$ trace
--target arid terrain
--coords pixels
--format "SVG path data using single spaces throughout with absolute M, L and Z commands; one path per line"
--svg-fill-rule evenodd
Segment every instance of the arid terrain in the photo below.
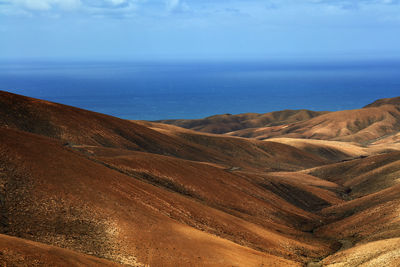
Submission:
M 0 266 L 7 266 L 310 266 L 400 266 L 400 98 L 381 99 L 360 109 L 334 112 L 319 112 L 303 110 L 287 110 L 263 114 L 218 115 L 198 120 L 130 121 L 72 107 L 0 91 Z

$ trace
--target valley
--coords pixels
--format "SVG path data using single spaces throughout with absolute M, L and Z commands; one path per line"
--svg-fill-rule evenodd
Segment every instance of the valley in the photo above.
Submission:
M 361 109 L 333 112 L 285 111 L 262 114 L 218 115 L 201 120 L 131 121 L 55 103 L 0 91 L 0 264 L 6 266 L 104 266 L 332 266 L 400 266 L 400 138 L 400 98 L 379 100 Z

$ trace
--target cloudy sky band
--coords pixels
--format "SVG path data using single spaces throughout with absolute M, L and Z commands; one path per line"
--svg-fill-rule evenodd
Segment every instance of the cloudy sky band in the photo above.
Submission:
M 400 57 L 400 0 L 361 0 L 357 1 L 337 0 L 204 0 L 0 0 L 0 30 L 2 37 L 0 58 L 33 57 L 78 57 L 133 58 L 178 58 L 264 58 L 286 56 L 334 57 L 349 54 L 378 57 L 382 55 L 386 57 Z

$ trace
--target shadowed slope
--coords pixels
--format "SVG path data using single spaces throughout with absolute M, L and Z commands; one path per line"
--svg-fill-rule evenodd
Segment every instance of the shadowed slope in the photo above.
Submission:
M 319 218 L 311 213 L 306 213 L 253 185 L 218 168 L 198 163 L 191 164 L 155 155 L 137 155 L 133 157 L 109 159 L 120 168 L 140 168 L 140 172 L 163 177 L 170 175 L 179 183 L 183 183 L 205 200 L 199 200 L 172 190 L 142 182 L 143 178 L 137 173 L 132 177 L 92 161 L 50 139 L 9 129 L 0 129 L 2 184 L 6 185 L 3 195 L 4 201 L 3 233 L 92 254 L 118 262 L 139 265 L 143 263 L 159 266 L 229 266 L 236 264 L 243 266 L 259 266 L 263 263 L 269 266 L 296 266 L 308 258 L 304 255 L 313 257 L 328 254 L 332 243 L 313 239 L 307 234 L 289 227 L 295 223 Z M 218 193 L 228 186 L 232 192 L 246 198 L 253 205 L 243 206 L 241 197 L 229 199 Z M 281 213 L 262 223 L 260 219 L 268 219 L 268 214 Z M 215 193 L 206 187 L 208 182 L 216 187 Z M 249 189 L 234 188 L 247 183 Z M 191 181 L 189 173 L 198 177 Z M 205 176 L 205 172 L 215 174 Z M 274 210 L 274 205 L 282 207 Z
M 328 236 L 339 239 L 348 239 L 355 243 L 363 243 L 390 238 L 400 237 L 400 222 L 398 214 L 400 205 L 400 200 L 398 196 L 400 189 L 399 184 L 372 194 L 361 197 L 335 206 L 329 207 L 320 212 L 326 218 L 329 223 L 321 227 L 315 231 L 317 236 Z
M 274 170 L 297 170 L 307 168 L 308 166 L 325 164 L 331 162 L 317 155 L 314 155 L 291 146 L 274 142 L 269 142 L 232 137 L 230 138 L 223 135 L 219 135 L 203 133 L 199 133 L 195 131 L 189 130 L 174 126 L 160 123 L 137 121 L 137 123 L 169 136 L 173 138 L 177 138 L 183 142 L 187 142 L 211 149 L 216 153 L 222 157 L 229 158 L 227 167 L 238 167 L 245 166 L 249 167 L 253 166 L 255 169 L 267 171 Z
M 398 250 L 394 248 L 400 235 L 399 198 L 400 152 L 370 155 L 387 151 L 396 139 L 396 105 L 386 105 L 339 113 L 330 113 L 287 126 L 275 126 L 278 132 L 304 123 L 304 134 L 317 129 L 323 138 L 365 138 L 380 134 L 376 129 L 392 134 L 381 136 L 367 148 L 357 144 L 333 141 L 281 138 L 272 142 L 196 132 L 171 125 L 148 122 L 131 122 L 100 114 L 2 92 L 0 102 L 0 233 L 74 250 L 116 262 L 138 266 L 149 264 L 153 266 L 301 266 L 315 257 L 320 259 L 334 253 L 323 261 L 328 264 L 358 264 L 361 257 L 366 264 L 379 263 L 396 264 Z M 16 244 L 25 240 L 14 241 L 13 249 L 28 259 L 35 254 L 33 242 L 20 251 Z M 306 130 L 309 121 L 321 123 Z M 82 255 L 82 262 L 97 259 Z M 372 248 L 382 249 L 383 254 L 377 255 Z M 344 244 L 341 251 L 335 253 L 339 246 L 338 241 Z M 0 246 L 8 238 L 0 236 Z M 60 256 L 60 264 L 64 264 L 64 256 Z M 391 123 L 392 128 L 380 127 Z M 62 255 L 68 250 L 56 251 Z M 356 243 L 356 248 L 347 249 Z M 347 161 L 330 164 L 339 160 Z
M 249 138 L 266 139 L 274 137 L 282 137 L 315 139 L 345 141 L 351 141 L 361 143 L 368 143 L 389 135 L 394 134 L 400 130 L 400 97 L 395 98 L 382 99 L 368 105 L 363 109 L 332 112 L 315 112 L 304 110 L 294 111 L 290 110 L 261 114 L 218 115 L 198 120 L 175 120 L 159 121 L 164 123 L 173 124 L 181 127 L 203 132 L 218 133 Z
M 328 112 L 318 112 L 307 110 L 284 110 L 263 114 L 253 113 L 249 113 L 234 115 L 228 114 L 211 116 L 203 119 L 185 120 L 162 120 L 157 122 L 175 125 L 181 127 L 198 131 L 203 132 L 220 134 L 239 130 L 249 128 L 273 126 L 293 123 L 306 120 Z
M 272 168 L 276 161 L 273 157 L 274 151 L 282 151 L 282 158 L 288 159 L 287 163 L 281 165 L 288 170 L 302 168 L 306 161 L 308 167 L 320 165 L 326 162 L 322 159 L 286 145 L 249 141 L 242 139 L 217 136 L 204 136 L 187 134 L 177 135 L 170 135 L 153 130 L 140 124 L 97 113 L 63 105 L 26 97 L 5 92 L 0 92 L 0 126 L 17 129 L 58 139 L 70 146 L 79 145 L 88 145 L 127 149 L 174 156 L 190 160 L 203 161 L 221 164 L 226 166 L 255 167 Z
M 391 153 L 373 156 L 367 158 L 355 160 L 318 167 L 303 171 L 314 176 L 331 181 L 338 184 L 342 185 L 351 189 L 351 196 L 358 197 L 376 192 L 396 184 L 397 175 L 400 167 L 400 152 L 393 152 Z
M 302 209 L 297 209 L 282 200 L 277 200 L 280 195 L 276 196 L 270 190 L 266 190 L 267 185 L 273 181 L 276 185 L 291 183 L 286 178 L 266 176 L 256 173 L 250 173 L 232 170 L 225 170 L 208 164 L 188 161 L 174 158 L 139 152 L 127 152 L 120 156 L 107 149 L 86 148 L 91 150 L 97 161 L 131 176 L 136 177 L 155 185 L 199 200 L 208 205 L 226 212 L 269 227 L 281 230 L 280 226 L 289 227 L 297 226 L 301 223 L 311 223 L 320 219 L 312 214 L 304 211 L 303 206 L 297 206 Z M 295 206 L 310 197 L 323 201 L 328 205 L 342 201 L 331 192 L 312 185 L 305 189 L 298 180 L 297 184 L 292 182 L 292 187 L 303 193 L 297 201 L 291 203 Z M 327 188 L 336 188 L 334 184 L 323 181 L 328 184 Z
M 372 103 L 365 106 L 364 108 L 374 107 L 378 107 L 384 105 L 389 105 L 387 104 L 394 105 L 400 105 L 400 97 L 396 97 L 392 98 L 386 98 L 377 100 Z
M 58 266 L 62 267 L 79 266 L 120 266 L 119 264 L 109 261 L 69 250 L 47 245 L 40 243 L 22 239 L 0 234 L 0 266 Z
M 400 233 L 400 220 L 399 216 L 400 204 L 400 186 L 399 182 L 400 168 L 400 152 L 395 152 L 346 162 L 329 165 L 304 171 L 305 172 L 340 184 L 348 188 L 349 201 L 328 207 L 320 211 L 320 215 L 325 218 L 325 225 L 313 230 L 316 237 L 325 237 L 339 240 L 343 245 L 343 249 L 321 261 L 329 266 L 397 266 L 399 261 L 398 256 L 399 251 L 396 247 Z
M 106 115 L 55 103 L 22 96 L 2 91 L 0 91 L 0 126 L 17 129 L 57 139 L 74 144 L 80 144 L 120 148 L 151 152 L 154 153 L 172 153 L 177 154 L 176 151 L 181 145 L 177 141 L 150 129 L 128 121 Z M 184 144 L 183 146 L 188 156 L 195 154 L 197 151 L 188 147 Z
M 304 138 L 309 139 L 316 139 L 340 141 L 349 141 L 361 143 L 368 143 L 389 134 L 397 133 L 400 129 L 400 107 L 392 105 L 386 105 L 378 107 L 373 107 L 355 110 L 351 110 L 341 111 L 324 114 L 306 121 L 282 126 L 268 127 L 249 129 L 228 133 L 229 135 L 255 138 L 260 139 L 266 139 L 274 137 Z
M 323 260 L 323 264 L 334 264 L 331 266 L 398 266 L 399 260 L 398 238 L 400 237 L 400 224 L 399 213 L 400 201 L 399 196 L 400 188 L 398 184 L 391 187 L 375 193 L 358 198 L 342 204 L 324 209 L 321 213 L 326 218 L 328 223 L 314 231 L 315 235 L 338 239 L 343 245 L 343 250 L 330 256 Z
M 333 161 L 341 161 L 364 156 L 367 156 L 369 153 L 368 149 L 360 146 L 354 143 L 346 142 L 333 141 L 321 140 L 310 139 L 290 138 L 273 138 L 267 140 L 270 141 L 277 142 L 293 146 L 304 151 L 308 152 L 327 159 Z
M 323 260 L 324 266 L 331 267 L 360 266 L 376 266 L 395 267 L 400 266 L 400 238 L 394 238 L 392 239 L 387 239 L 368 243 L 359 245 L 350 249 L 342 251 L 331 256 L 330 256 Z

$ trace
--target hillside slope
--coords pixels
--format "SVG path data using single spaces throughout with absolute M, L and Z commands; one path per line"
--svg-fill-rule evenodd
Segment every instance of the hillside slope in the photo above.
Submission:
M 222 266 L 237 264 L 244 266 L 259 266 L 262 262 L 279 266 L 296 266 L 311 256 L 324 255 L 331 251 L 331 242 L 311 238 L 310 233 L 298 231 L 294 226 L 318 221 L 319 217 L 303 210 L 266 191 L 259 185 L 252 183 L 218 168 L 197 163 L 192 164 L 159 157 L 140 155 L 108 158 L 89 159 L 49 138 L 7 129 L 1 129 L 1 182 L 5 187 L 2 193 L 3 203 L 3 233 L 48 244 L 64 247 L 122 263 L 137 265 L 144 263 L 157 266 L 196 266 L 201 258 L 201 265 Z M 165 179 L 174 178 L 171 188 L 160 183 L 149 183 L 144 174 Z M 324 191 L 316 188 L 320 193 L 308 193 L 324 200 Z M 183 182 L 190 194 L 175 189 Z M 325 199 L 327 206 L 332 200 Z M 109 167 L 98 161 L 107 162 Z
M 62 267 L 79 266 L 122 266 L 114 262 L 75 252 L 70 250 L 44 244 L 23 239 L 0 234 L 0 266 L 58 266 Z
M 133 150 L 173 156 L 185 159 L 221 164 L 227 167 L 234 166 L 245 168 L 274 168 L 278 159 L 273 156 L 278 150 L 282 160 L 288 163 L 280 165 L 288 170 L 303 168 L 304 163 L 309 167 L 324 164 L 326 160 L 286 145 L 219 136 L 191 134 L 173 135 L 168 135 L 139 124 L 125 120 L 72 107 L 0 91 L 0 126 L 33 133 L 61 140 L 68 146 L 83 145 L 99 146 L 112 148 Z
M 384 106 L 366 108 L 354 110 L 339 111 L 321 115 L 312 119 L 296 123 L 280 126 L 247 129 L 228 133 L 228 135 L 235 136 L 248 137 L 260 139 L 266 139 L 276 137 L 300 138 L 339 141 L 355 142 L 363 144 L 367 144 L 385 136 L 396 133 L 400 130 L 400 107 L 393 105 L 382 105 Z
M 378 107 L 384 105 L 389 105 L 387 104 L 394 105 L 400 105 L 400 97 L 395 97 L 393 98 L 386 98 L 377 100 L 372 103 L 369 104 L 364 107 L 365 108 L 374 107 Z
M 320 237 L 333 238 L 340 241 L 343 245 L 341 250 L 322 260 L 323 266 L 398 266 L 399 260 L 399 253 L 400 221 L 399 217 L 400 201 L 400 186 L 399 182 L 400 166 L 400 152 L 395 152 L 319 167 L 304 171 L 304 173 L 325 179 L 343 186 L 347 192 L 347 201 L 322 209 L 319 213 L 325 220 L 324 225 L 314 229 L 314 235 Z
M 267 141 L 198 132 L 162 123 L 137 121 L 133 122 L 75 108 L 17 95 L 1 92 L 0 97 L 0 250 L 0 263 L 10 265 L 105 266 L 122 264 L 133 266 L 302 266 L 310 262 L 311 266 L 344 266 L 371 265 L 398 266 L 400 223 L 398 213 L 400 206 L 400 152 L 396 152 L 398 130 L 395 128 L 398 109 L 397 105 L 383 105 L 354 111 L 332 112 L 287 126 L 276 126 L 282 131 L 295 125 L 305 125 L 292 133 L 307 134 L 320 129 L 319 136 L 330 140 L 303 139 L 282 137 Z M 362 145 L 348 140 L 364 140 Z M 340 130 L 348 135 L 336 135 Z
M 306 110 L 286 110 L 262 114 L 251 113 L 234 115 L 227 114 L 223 115 L 217 115 L 202 119 L 192 120 L 166 120 L 157 122 L 169 124 L 201 132 L 224 134 L 230 136 L 236 136 L 248 138 L 254 138 L 262 140 L 279 137 L 312 139 L 338 141 L 355 142 L 362 144 L 368 144 L 397 133 L 400 129 L 400 97 L 396 97 L 377 100 L 361 109 L 332 112 L 317 112 Z
M 202 119 L 172 120 L 161 120 L 157 122 L 178 126 L 183 128 L 195 130 L 201 132 L 214 133 L 219 134 L 250 128 L 273 126 L 293 123 L 303 121 L 326 113 L 328 112 L 319 112 L 307 110 L 282 110 L 284 111 L 279 111 L 262 114 L 254 113 L 249 113 L 234 115 L 228 114 L 216 115 Z

